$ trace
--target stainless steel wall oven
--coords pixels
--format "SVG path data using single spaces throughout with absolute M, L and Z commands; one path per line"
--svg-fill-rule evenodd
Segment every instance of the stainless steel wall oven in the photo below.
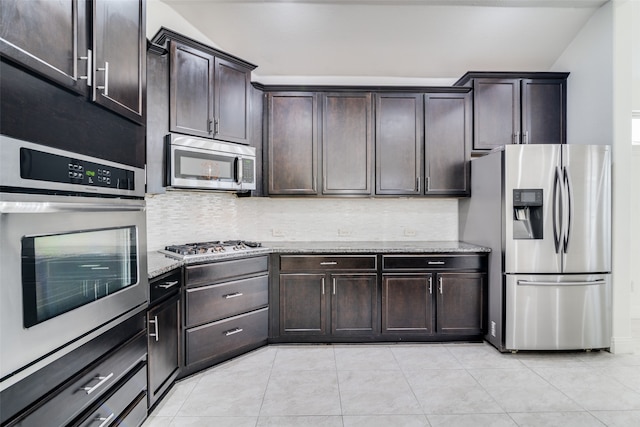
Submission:
M 0 392 L 146 308 L 148 300 L 148 289 L 146 251 L 146 220 L 144 196 L 144 170 L 137 168 L 0 136 L 0 290 Z

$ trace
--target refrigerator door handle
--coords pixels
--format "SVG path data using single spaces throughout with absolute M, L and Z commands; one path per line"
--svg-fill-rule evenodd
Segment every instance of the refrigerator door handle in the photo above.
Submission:
M 516 285 L 523 286 L 577 286 L 600 285 L 606 285 L 606 280 L 584 281 L 565 281 L 561 282 L 543 281 L 538 281 L 518 280 Z
M 559 227 L 562 227 L 562 200 L 563 198 L 561 188 L 561 176 L 559 167 L 556 167 L 555 172 L 553 188 L 553 204 L 552 208 L 553 228 L 554 241 L 555 245 L 555 249 L 556 253 L 560 253 L 560 249 L 561 239 Z
M 572 224 L 573 208 L 573 190 L 569 172 L 565 166 L 563 169 L 563 184 L 565 189 L 564 194 L 566 201 L 565 201 L 566 220 L 563 224 L 563 252 L 567 253 L 569 243 L 570 239 L 570 233 Z

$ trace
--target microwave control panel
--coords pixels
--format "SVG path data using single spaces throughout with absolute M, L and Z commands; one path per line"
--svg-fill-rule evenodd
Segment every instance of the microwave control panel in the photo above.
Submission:
M 134 171 L 124 169 L 99 163 L 41 151 L 22 147 L 20 151 L 20 176 L 24 179 L 81 185 L 114 189 L 135 190 Z

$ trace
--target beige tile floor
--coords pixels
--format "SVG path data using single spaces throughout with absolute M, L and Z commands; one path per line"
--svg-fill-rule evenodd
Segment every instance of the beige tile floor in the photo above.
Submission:
M 606 352 L 564 352 L 560 353 L 526 352 L 503 355 L 487 344 L 292 345 L 274 345 L 262 348 L 178 382 L 153 412 L 143 427 L 180 426 L 201 427 L 321 426 L 325 427 L 430 426 L 625 426 L 640 426 L 640 320 L 633 322 L 635 355 L 616 355 Z

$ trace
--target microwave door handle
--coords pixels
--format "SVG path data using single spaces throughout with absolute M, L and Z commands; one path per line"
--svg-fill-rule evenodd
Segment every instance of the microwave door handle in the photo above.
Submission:
M 242 158 L 243 157 L 240 156 L 236 157 L 236 170 L 237 184 L 242 185 L 243 178 L 242 165 Z

